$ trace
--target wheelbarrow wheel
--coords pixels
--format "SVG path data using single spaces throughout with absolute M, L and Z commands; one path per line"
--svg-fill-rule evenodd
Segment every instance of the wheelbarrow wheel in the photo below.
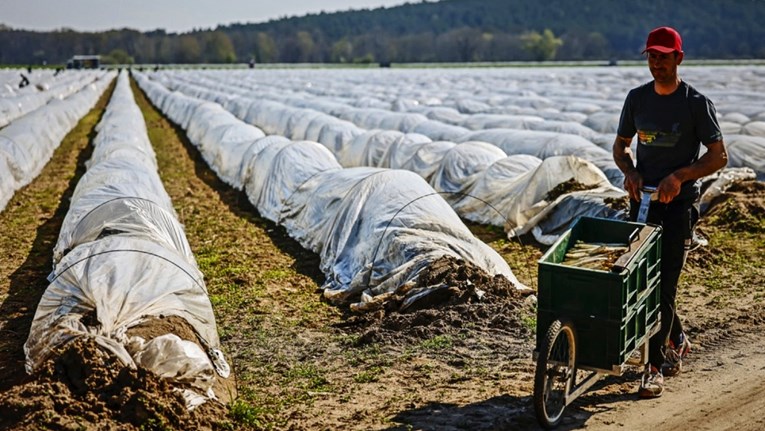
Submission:
M 540 424 L 547 429 L 553 429 L 560 421 L 567 403 L 567 397 L 573 387 L 576 374 L 575 360 L 576 356 L 576 342 L 575 331 L 571 322 L 565 319 L 554 320 L 548 329 L 541 343 L 537 361 L 534 385 L 534 405 L 537 418 Z

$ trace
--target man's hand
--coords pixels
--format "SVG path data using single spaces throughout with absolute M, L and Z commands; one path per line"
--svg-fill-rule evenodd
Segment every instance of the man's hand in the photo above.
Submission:
M 627 138 L 617 135 L 613 147 L 613 157 L 615 162 L 618 167 L 625 175 L 624 188 L 628 193 L 631 199 L 639 202 L 641 199 L 641 189 L 643 185 L 643 179 L 634 166 L 632 154 L 630 147 L 632 141 L 632 137 Z
M 681 188 L 682 182 L 674 173 L 665 177 L 659 184 L 657 188 L 658 200 L 662 203 L 668 203 L 672 201 L 679 193 Z
M 726 166 L 728 160 L 726 147 L 722 141 L 717 141 L 707 145 L 707 152 L 693 164 L 677 170 L 663 179 L 659 184 L 657 191 L 659 195 L 659 201 L 663 203 L 669 203 L 679 194 L 682 183 L 698 179 L 711 174 Z
M 640 202 L 641 198 L 641 190 L 643 186 L 643 178 L 636 170 L 632 170 L 629 174 L 625 175 L 624 187 L 633 201 Z

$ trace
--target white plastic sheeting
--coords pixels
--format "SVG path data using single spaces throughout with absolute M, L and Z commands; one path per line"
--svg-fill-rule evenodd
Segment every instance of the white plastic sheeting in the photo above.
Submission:
M 413 148 L 409 147 L 405 150 L 399 149 L 397 158 L 396 156 L 398 166 L 391 165 L 392 168 L 400 167 L 400 168 L 414 172 L 418 174 L 429 183 L 433 176 L 438 169 L 441 161 L 446 154 L 457 145 L 453 142 L 443 141 L 436 141 L 417 145 Z
M 218 176 L 226 182 L 240 191 L 243 187 L 239 175 L 242 157 L 252 143 L 266 136 L 261 129 L 243 123 L 232 114 L 217 104 L 203 104 L 198 107 L 189 121 L 188 135 L 190 140 L 196 144 L 206 162 L 211 166 Z M 193 121 L 203 117 L 206 121 Z
M 296 140 L 317 140 L 331 150 L 343 166 L 398 167 L 413 170 L 431 183 L 438 192 L 460 194 L 455 187 L 440 188 L 432 180 L 440 162 L 455 144 L 478 141 L 492 143 L 510 156 L 524 154 L 543 159 L 571 154 L 584 159 L 598 167 L 615 187 L 622 187 L 623 176 L 612 160 L 611 149 L 624 98 L 630 89 L 650 79 L 647 70 L 634 68 L 512 69 L 353 71 L 349 70 L 227 71 L 171 71 L 151 75 L 156 79 L 175 89 L 194 96 L 218 102 L 247 122 L 257 125 L 267 133 L 280 134 Z M 765 111 L 761 102 L 765 81 L 762 66 L 693 68 L 685 69 L 682 76 L 715 101 L 729 147 L 730 165 L 751 167 L 762 177 L 760 162 L 765 158 L 759 142 Z M 526 223 L 536 223 L 535 236 L 547 238 L 559 229 L 565 214 L 577 218 L 576 204 L 587 213 L 614 214 L 604 202 L 612 199 L 613 190 L 606 190 L 604 196 L 596 197 L 590 191 L 586 199 L 580 193 L 564 198 L 545 213 L 546 221 L 531 217 Z M 484 211 L 497 213 L 488 206 L 501 207 L 498 203 L 473 194 L 473 201 L 485 200 Z M 479 217 L 463 208 L 455 206 L 461 216 L 473 220 Z M 419 136 L 448 142 L 431 145 L 420 141 Z M 418 137 L 406 145 L 401 144 L 412 134 Z M 471 178 L 457 180 L 468 188 Z M 490 178 L 499 184 L 512 179 Z M 439 153 L 429 154 L 428 148 L 438 149 Z M 414 157 L 427 162 L 417 164 Z
M 201 273 L 191 264 L 163 246 L 147 239 L 118 235 L 114 235 L 76 247 L 60 261 L 60 270 L 51 274 L 51 282 L 40 300 L 25 348 L 28 372 L 32 372 L 48 357 L 52 349 L 77 337 L 90 337 L 117 356 L 126 365 L 135 367 L 135 357 L 145 350 L 138 347 L 148 341 L 126 336 L 126 331 L 150 316 L 178 316 L 188 321 L 197 332 L 201 341 L 209 340 L 202 365 L 198 364 L 199 355 L 176 359 L 178 364 L 187 364 L 187 368 L 204 370 L 188 381 L 208 397 L 216 369 L 207 354 L 211 352 L 219 352 L 214 319 Z M 221 354 L 215 353 L 215 364 L 222 370 L 228 370 Z M 159 375 L 163 375 L 163 369 L 152 369 Z
M 25 87 L 35 91 L 26 91 L 0 98 L 0 129 L 14 120 L 42 106 L 52 99 L 63 99 L 74 93 L 103 76 L 107 72 L 97 71 L 70 71 L 48 81 Z
M 309 131 L 304 135 L 301 129 L 291 129 L 288 118 L 298 115 L 303 122 L 305 117 L 311 117 L 311 126 L 315 129 L 331 124 L 346 131 L 348 139 L 360 132 L 354 130 L 353 124 L 363 129 L 379 129 L 408 133 L 413 132 L 424 135 L 432 139 L 459 142 L 482 140 L 498 146 L 510 154 L 528 154 L 543 158 L 549 155 L 574 155 L 588 159 L 605 172 L 611 183 L 620 186 L 623 182 L 623 175 L 613 161 L 610 151 L 613 136 L 604 136 L 583 125 L 569 121 L 545 120 L 540 116 L 479 114 L 460 118 L 452 124 L 444 124 L 419 113 L 403 113 L 374 108 L 356 108 L 335 103 L 318 103 L 310 99 L 279 94 L 270 89 L 265 89 L 252 104 L 248 115 L 240 118 L 249 123 L 257 125 L 270 134 L 280 134 L 297 139 L 317 140 L 339 155 L 340 146 L 348 142 L 327 142 Z M 226 87 L 225 81 L 214 82 L 199 75 L 177 77 L 165 72 L 153 75 L 170 87 L 196 97 L 220 102 L 225 106 L 231 102 L 230 92 L 245 97 L 256 96 L 252 93 L 232 84 Z M 472 129 L 493 131 L 478 139 Z M 328 115 L 319 115 L 312 109 L 318 109 Z M 489 126 L 502 126 L 503 128 L 486 129 Z M 554 148 L 550 148 L 550 142 L 555 142 Z M 227 97 L 221 97 L 224 90 Z
M 728 167 L 744 167 L 751 168 L 755 173 L 759 181 L 765 181 L 765 137 L 741 135 L 729 135 L 723 137 L 728 151 Z
M 268 146 L 258 153 L 251 162 L 252 172 L 250 179 L 247 184 L 246 191 L 249 199 L 259 211 L 263 217 L 275 222 L 280 222 L 284 203 L 300 186 L 311 178 L 323 172 L 342 169 L 332 154 L 324 147 L 317 143 L 309 141 L 292 141 Z M 324 217 L 332 217 L 325 213 Z
M 352 308 L 363 311 L 367 304 L 415 283 L 420 271 L 436 258 L 446 255 L 472 262 L 492 275 L 503 274 L 519 288 L 524 288 L 513 275 L 508 265 L 496 252 L 474 237 L 444 199 L 418 175 L 407 171 L 372 168 L 343 169 L 326 147 L 312 141 L 291 141 L 282 137 L 270 136 L 253 142 L 244 154 L 251 159 L 241 160 L 240 173 L 249 178 L 240 178 L 249 199 L 263 216 L 284 226 L 288 234 L 307 248 L 319 254 L 326 281 L 323 287 L 325 296 L 336 301 L 355 301 Z M 138 74 L 136 79 L 154 102 L 171 118 L 181 118 L 193 99 L 172 92 Z M 205 116 L 192 116 L 188 128 L 203 127 L 192 123 L 206 120 Z M 261 113 L 250 110 L 255 117 Z
M 480 178 L 486 183 L 507 184 L 514 179 L 504 177 L 508 171 L 504 169 L 492 170 L 489 176 L 483 174 L 493 163 L 507 156 L 499 147 L 503 146 L 513 149 L 513 155 L 535 153 L 544 158 L 567 154 L 571 149 L 586 158 L 598 160 L 611 167 L 610 173 L 621 177 L 621 172 L 614 166 L 611 154 L 576 135 L 523 130 L 499 129 L 462 133 L 463 139 L 476 136 L 476 140 L 457 144 L 450 142 L 433 143 L 430 138 L 422 134 L 378 129 L 365 130 L 343 120 L 305 108 L 297 108 L 272 101 L 253 100 L 244 118 L 268 132 L 299 140 L 317 140 L 333 151 L 341 165 L 345 167 L 360 166 L 402 168 L 416 172 L 432 185 L 436 191 L 452 195 L 446 197 L 462 217 L 479 222 L 505 226 L 510 236 L 531 231 L 539 241 L 549 242 L 555 239 L 551 232 L 544 232 L 524 224 L 540 222 L 540 218 L 522 217 L 518 215 L 528 211 L 539 212 L 542 202 L 523 201 L 527 208 L 507 208 L 513 194 L 499 196 L 489 187 L 471 189 L 473 182 Z M 619 192 L 604 189 L 601 197 L 592 192 L 588 205 L 582 206 L 580 215 L 572 206 L 556 215 L 555 205 L 551 205 L 543 214 L 555 221 L 552 225 L 556 229 L 584 214 L 620 217 L 621 213 L 611 210 L 605 202 Z M 415 117 L 410 114 L 396 114 L 374 109 L 353 109 L 324 104 L 326 109 L 347 114 L 346 118 L 372 126 L 401 123 Z M 550 171 L 537 176 L 550 180 L 543 183 L 548 189 L 543 193 L 539 188 L 541 184 L 521 183 L 535 191 L 530 195 L 542 197 L 560 183 L 585 178 L 599 178 L 595 183 L 589 181 L 583 185 L 595 187 L 602 177 L 599 169 L 591 163 L 579 164 L 579 171 L 594 171 L 573 175 L 568 171 L 557 172 L 559 182 L 554 181 L 557 173 Z M 180 91 L 187 92 L 206 99 L 219 99 L 220 95 L 216 91 L 185 83 L 179 83 L 163 74 L 157 78 Z M 237 99 L 227 98 L 223 103 L 230 103 Z M 487 209 L 493 211 L 494 215 L 487 215 Z M 493 146 L 485 141 L 494 141 Z M 568 220 L 561 219 L 564 213 Z M 604 208 L 595 209 L 598 204 Z
M 529 121 L 513 125 L 543 131 L 561 131 L 583 137 L 610 153 L 624 98 L 629 90 L 652 79 L 647 68 L 623 67 L 601 68 L 580 67 L 562 68 L 490 68 L 395 70 L 284 70 L 212 71 L 180 73 L 185 78 L 210 88 L 223 89 L 222 82 L 234 82 L 238 89 L 248 89 L 244 96 L 281 101 L 290 105 L 310 108 L 343 118 L 353 114 L 353 109 L 371 107 L 380 110 L 423 114 L 429 119 L 429 123 L 420 123 L 414 131 L 438 140 L 459 141 L 460 135 L 470 128 L 462 125 L 478 125 L 485 119 L 492 119 L 484 128 L 500 124 L 505 128 L 513 124 L 513 117 L 524 116 L 543 118 L 544 122 Z M 725 137 L 736 134 L 764 137 L 762 123 L 765 119 L 765 67 L 760 65 L 686 67 L 681 71 L 682 77 L 712 99 L 716 106 Z M 586 128 L 571 127 L 557 122 L 578 122 Z M 614 185 L 621 188 L 621 181 L 606 172 Z M 732 151 L 734 158 L 743 159 L 745 155 L 737 155 Z
M 448 193 L 462 193 L 466 186 L 475 182 L 475 177 L 486 171 L 492 164 L 507 157 L 506 153 L 497 147 L 484 142 L 466 142 L 460 145 L 456 145 L 443 156 L 430 182 L 436 190 Z
M 401 156 L 395 153 L 399 151 L 405 152 L 409 149 L 417 148 L 421 144 L 428 143 L 432 141 L 423 135 L 415 134 L 406 134 L 398 131 L 374 129 L 359 134 L 346 145 L 335 150 L 339 162 L 346 167 L 357 167 L 361 166 L 376 167 L 392 167 L 391 161 L 395 163 L 395 159 L 402 160 Z
M 730 186 L 736 182 L 744 180 L 752 180 L 756 179 L 756 174 L 752 169 L 744 167 L 730 168 L 724 169 L 704 178 L 702 185 L 702 195 L 699 202 L 699 208 L 702 215 L 708 210 L 713 201 L 727 191 Z
M 616 166 L 613 160 L 612 153 L 579 136 L 561 133 L 525 130 L 503 129 L 487 129 L 469 133 L 461 138 L 458 142 L 475 141 L 482 141 L 491 143 L 500 148 L 508 154 L 526 154 L 535 156 L 542 159 L 549 157 L 565 155 L 575 155 L 591 162 L 600 168 L 613 184 L 622 184 L 624 179 L 622 172 Z
M 618 200 L 625 197 L 625 192 L 611 185 L 607 178 L 589 162 L 583 159 L 570 156 L 559 156 L 545 159 L 538 168 L 523 174 L 506 186 L 507 195 L 513 197 L 500 202 L 506 216 L 505 229 L 513 235 L 521 235 L 533 229 L 534 237 L 543 244 L 551 244 L 568 228 L 571 220 L 579 216 L 596 215 L 608 218 L 621 218 L 625 214 L 611 209 L 604 201 L 611 199 Z M 551 200 L 548 195 L 555 187 L 568 181 L 590 188 L 588 190 L 566 193 Z M 564 202 L 579 199 L 578 205 L 567 207 L 559 204 Z M 553 229 L 543 229 L 542 220 Z M 581 199 L 582 195 L 587 195 L 586 201 Z
M 459 213 L 470 220 L 482 223 L 503 226 L 510 238 L 531 232 L 539 243 L 552 244 L 569 226 L 571 221 L 581 216 L 596 216 L 608 218 L 624 218 L 623 211 L 614 210 L 606 202 L 612 200 L 621 200 L 626 196 L 624 191 L 611 185 L 602 172 L 586 160 L 572 156 L 554 156 L 543 160 L 527 155 L 517 155 L 496 159 L 489 167 L 474 174 L 458 176 L 461 181 L 442 181 L 443 185 L 435 188 L 450 193 L 445 197 Z M 562 183 L 575 183 L 587 191 L 567 191 L 551 198 L 549 194 Z M 455 152 L 466 143 L 454 148 L 446 159 L 458 159 L 462 156 L 472 156 L 472 147 L 460 152 Z M 569 205 L 576 200 L 577 205 Z
M 113 78 L 114 73 L 102 75 L 98 80 L 85 86 L 80 91 L 60 100 L 56 99 L 45 105 L 14 121 L 6 127 L 0 130 L 0 178 L 2 182 L 0 189 L 0 210 L 3 210 L 15 191 L 28 184 L 39 174 L 65 136 L 94 105 Z
M 116 355 L 125 364 L 132 367 L 140 366 L 172 381 L 190 384 L 196 391 L 183 390 L 189 407 L 199 404 L 200 397 L 215 398 L 212 388 L 217 374 L 228 378 L 229 368 L 221 351 L 214 316 L 203 279 L 169 198 L 161 183 L 141 112 L 135 103 L 129 85 L 127 74 L 123 71 L 99 126 L 88 170 L 77 185 L 54 250 L 54 269 L 49 278 L 50 284 L 39 303 L 25 347 L 27 370 L 31 373 L 49 356 L 53 348 L 76 337 L 90 337 Z M 179 316 L 191 325 L 203 349 L 193 342 L 169 335 L 147 340 L 127 334 L 128 330 L 152 317 Z
M 377 296 L 393 293 L 413 283 L 420 271 L 429 263 L 442 256 L 451 256 L 471 262 L 492 274 L 502 274 L 519 287 L 523 287 L 513 275 L 505 261 L 489 247 L 474 237 L 451 208 L 421 177 L 407 171 L 366 168 L 352 168 L 324 172 L 314 176 L 297 189 L 285 204 L 281 214 L 281 221 L 294 238 L 321 255 L 322 270 L 327 276 L 324 286 L 324 295 L 333 300 L 361 297 L 354 307 L 362 309 Z
M 24 69 L 2 69 L 0 72 L 0 97 L 7 97 L 25 94 L 30 94 L 49 88 L 49 83 L 55 79 L 53 70 L 49 69 L 32 69 L 31 71 Z M 20 85 L 23 80 L 22 75 L 29 81 L 29 85 L 20 88 Z

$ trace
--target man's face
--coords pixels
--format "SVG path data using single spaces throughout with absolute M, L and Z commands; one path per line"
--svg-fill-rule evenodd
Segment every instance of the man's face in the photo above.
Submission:
M 648 51 L 647 54 L 649 68 L 652 75 L 657 82 L 670 82 L 675 80 L 677 76 L 677 67 L 682 60 L 682 53 L 674 52 L 665 54 L 658 51 Z

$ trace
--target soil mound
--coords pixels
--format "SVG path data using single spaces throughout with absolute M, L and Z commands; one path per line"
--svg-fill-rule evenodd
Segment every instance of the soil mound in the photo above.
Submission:
M 100 347 L 91 339 L 80 338 L 59 348 L 40 370 L 33 381 L 15 387 L 0 396 L 0 429 L 30 430 L 42 429 L 119 430 L 172 429 L 176 428 L 208 430 L 215 429 L 218 422 L 226 419 L 226 408 L 222 404 L 208 402 L 190 412 L 186 410 L 184 398 L 164 380 L 147 371 L 130 369 Z
M 491 276 L 475 265 L 449 256 L 444 256 L 434 262 L 421 272 L 417 284 L 409 290 L 429 288 L 431 292 L 403 308 L 403 295 L 386 301 L 385 308 L 350 318 L 348 323 L 362 332 L 357 344 L 379 343 L 404 344 L 441 335 L 458 334 L 467 329 L 483 331 L 501 330 L 515 332 L 519 335 L 528 333 L 529 329 L 522 321 L 519 311 L 525 305 L 525 298 L 508 279 L 501 275 Z
M 728 190 L 712 202 L 706 214 L 701 221 L 701 226 L 712 226 L 725 228 L 737 232 L 765 232 L 765 183 L 757 181 L 743 181 L 732 184 Z

